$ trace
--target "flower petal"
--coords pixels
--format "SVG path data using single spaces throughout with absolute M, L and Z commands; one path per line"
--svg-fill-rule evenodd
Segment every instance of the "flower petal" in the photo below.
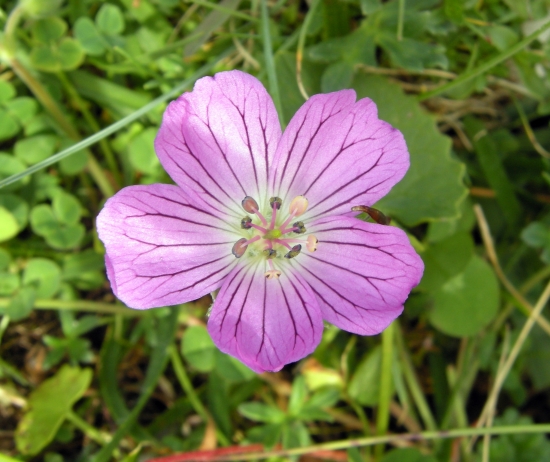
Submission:
M 278 371 L 286 364 L 299 360 L 312 352 L 320 342 L 323 326 L 321 314 L 315 297 L 309 287 L 299 275 L 293 275 L 291 271 L 286 271 L 277 279 L 265 279 L 264 274 L 264 265 L 237 266 L 224 283 L 214 303 L 208 324 L 208 329 L 213 340 L 220 350 L 237 358 L 256 372 Z
M 411 289 L 419 283 L 423 272 L 423 263 L 410 244 L 408 238 L 404 232 L 396 227 L 367 223 L 352 217 L 341 216 L 322 219 L 310 226 L 311 231 L 319 240 L 316 253 L 302 252 L 300 256 L 293 260 L 300 273 L 309 284 L 317 297 L 324 319 L 345 330 L 362 335 L 372 335 L 381 332 L 402 312 L 404 303 Z
M 185 94 L 168 106 L 155 143 L 157 154 L 161 162 L 176 183 L 186 190 L 191 189 L 216 209 L 230 207 L 237 215 L 242 213 L 240 202 L 246 196 L 252 196 L 260 203 L 266 200 L 267 171 L 272 167 L 274 153 L 281 135 L 281 130 L 274 104 L 264 87 L 256 78 L 239 71 L 228 71 L 197 80 L 193 91 Z
M 228 227 L 221 219 L 190 204 L 181 188 L 170 185 L 155 184 L 146 186 L 132 186 L 125 188 L 108 200 L 97 219 L 98 233 L 106 248 L 106 268 L 114 294 L 130 307 L 140 309 L 177 304 L 196 299 L 220 287 L 223 279 L 231 270 L 237 261 L 230 251 L 239 236 L 227 231 Z
M 355 93 L 352 89 L 313 96 L 300 109 L 293 118 L 284 133 L 275 156 L 276 169 L 270 184 L 275 195 L 288 200 L 303 194 L 309 201 L 309 209 L 303 216 L 303 220 L 349 213 L 353 205 L 371 205 L 388 193 L 395 184 L 402 179 L 409 166 L 409 154 L 402 134 L 387 123 L 378 119 L 376 106 L 373 101 L 367 98 L 355 102 Z

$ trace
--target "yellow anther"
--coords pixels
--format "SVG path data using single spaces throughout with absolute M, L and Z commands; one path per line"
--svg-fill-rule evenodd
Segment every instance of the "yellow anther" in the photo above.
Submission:
M 281 273 L 281 271 L 277 270 L 269 270 L 265 272 L 264 275 L 266 278 L 267 279 L 277 279 L 280 277 Z
M 306 247 L 308 250 L 308 251 L 312 252 L 317 250 L 318 239 L 313 235 L 309 235 L 307 239 L 307 242 Z
M 294 198 L 291 202 L 289 208 L 290 213 L 294 215 L 295 216 L 299 216 L 303 214 L 306 210 L 308 206 L 308 201 L 305 197 L 301 195 Z

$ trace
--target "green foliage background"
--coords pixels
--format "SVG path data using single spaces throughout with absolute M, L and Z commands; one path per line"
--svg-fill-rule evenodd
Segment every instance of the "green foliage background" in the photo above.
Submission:
M 0 462 L 17 460 L 78 461 L 140 460 L 188 451 L 209 451 L 203 460 L 296 460 L 304 453 L 312 460 L 429 462 L 450 461 L 550 461 L 550 372 L 550 325 L 546 305 L 550 272 L 550 85 L 549 0 L 272 0 L 5 0 L 0 5 L 0 231 Z M 125 185 L 170 182 L 154 153 L 153 141 L 167 102 L 188 89 L 200 76 L 240 68 L 262 79 L 273 97 L 284 125 L 310 94 L 349 88 L 377 103 L 380 116 L 403 132 L 411 154 L 411 167 L 405 179 L 375 206 L 405 230 L 426 264 L 425 277 L 408 299 L 404 315 L 379 337 L 357 337 L 328 325 L 316 353 L 278 373 L 258 375 L 216 349 L 204 328 L 210 297 L 184 305 L 141 312 L 129 310 L 114 298 L 106 281 L 102 247 L 93 222 L 104 201 Z M 424 433 L 413 442 L 401 435 Z

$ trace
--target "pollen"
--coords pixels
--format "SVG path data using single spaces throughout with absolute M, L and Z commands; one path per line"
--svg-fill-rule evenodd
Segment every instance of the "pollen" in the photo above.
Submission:
M 308 251 L 313 252 L 317 250 L 318 239 L 313 235 L 309 235 L 307 238 L 307 242 L 306 247 L 308 250 Z
M 302 215 L 306 210 L 308 206 L 308 200 L 302 195 L 295 197 L 291 202 L 289 206 L 289 210 L 292 215 L 296 217 Z

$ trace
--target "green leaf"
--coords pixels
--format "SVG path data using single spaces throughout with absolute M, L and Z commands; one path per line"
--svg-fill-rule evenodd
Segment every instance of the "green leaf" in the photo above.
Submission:
M 2 80 L 0 80 L 0 104 L 2 104 L 11 99 L 16 95 L 16 91 L 14 86 L 9 82 Z
M 24 163 L 20 160 L 11 155 L 0 153 L 0 180 L 1 180 L 10 176 L 24 171 L 26 167 Z M 19 188 L 24 185 L 28 184 L 30 180 L 30 176 L 28 176 L 17 182 L 2 188 L 2 192 L 6 192 L 13 191 Z
M 36 291 L 37 298 L 52 298 L 57 292 L 59 290 L 61 278 L 61 271 L 58 265 L 51 260 L 43 258 L 35 258 L 28 261 L 23 274 L 23 284 L 28 285 L 33 285 Z
M 26 126 L 36 114 L 38 110 L 38 105 L 37 101 L 33 98 L 29 97 L 19 97 L 5 103 L 5 107 L 8 111 L 22 126 L 26 127 Z
M 285 418 L 285 414 L 283 411 L 276 407 L 257 402 L 247 402 L 239 405 L 238 408 L 239 413 L 245 417 L 258 422 L 275 423 L 279 423 L 283 422 Z
M 22 287 L 13 297 L 5 308 L 0 307 L 0 314 L 8 315 L 12 321 L 18 321 L 27 317 L 32 310 L 36 296 L 35 290 L 30 287 Z
M 463 0 L 445 0 L 444 3 L 443 10 L 445 14 L 450 20 L 456 24 L 462 24 L 464 17 L 464 4 Z
M 540 222 L 531 222 L 521 233 L 521 238 L 525 243 L 531 247 L 538 248 L 546 246 L 550 243 L 550 226 Z
M 85 227 L 79 223 L 74 225 L 63 225 L 54 231 L 44 236 L 47 244 L 56 249 L 63 250 L 72 249 L 79 246 L 85 234 Z
M 160 166 L 160 163 L 154 149 L 154 140 L 157 133 L 157 129 L 151 127 L 144 130 L 132 139 L 128 147 L 128 153 L 130 162 L 133 168 L 140 172 L 151 174 L 155 173 Z
M 0 194 L 0 206 L 7 210 L 12 214 L 16 221 L 18 228 L 18 232 L 25 228 L 28 222 L 29 209 L 28 205 L 24 200 L 17 196 L 12 194 Z
M 305 402 L 307 396 L 307 392 L 306 383 L 304 376 L 299 376 L 293 382 L 290 396 L 288 406 L 288 411 L 289 415 L 296 417 L 300 414 L 300 411 Z
M 97 14 L 95 20 L 99 31 L 107 35 L 117 35 L 123 32 L 125 27 L 124 18 L 120 9 L 115 5 L 107 3 L 102 5 Z
M 400 87 L 379 76 L 371 76 L 357 75 L 352 85 L 357 91 L 359 98 L 370 97 L 377 104 L 380 118 L 388 122 L 403 133 L 410 153 L 411 166 L 404 178 L 375 206 L 388 215 L 393 216 L 403 223 L 409 226 L 432 220 L 457 217 L 459 213 L 459 206 L 468 193 L 462 182 L 465 168 L 462 163 L 452 158 L 450 154 L 451 140 L 438 131 L 433 116 L 426 114 L 413 97 L 404 95 Z
M 13 295 L 15 291 L 19 288 L 20 282 L 19 275 L 0 270 L 0 296 L 9 296 Z
M 18 450 L 27 455 L 34 455 L 39 453 L 45 446 L 51 442 L 75 402 L 80 399 L 88 388 L 92 378 L 92 370 L 69 367 L 65 365 L 51 378 L 46 380 L 35 390 L 31 393 L 28 403 L 29 410 L 25 413 L 16 430 L 15 440 Z
M 33 38 L 40 44 L 46 44 L 57 41 L 59 39 L 64 35 L 67 30 L 67 24 L 61 18 L 54 16 L 42 19 L 35 22 L 32 29 Z
M 57 146 L 58 140 L 57 136 L 53 135 L 37 135 L 32 137 L 26 138 L 16 142 L 14 149 L 14 153 L 17 158 L 29 165 L 35 164 L 51 156 L 55 151 Z
M 493 25 L 488 28 L 487 32 L 492 44 L 500 51 L 504 51 L 516 44 L 520 40 L 518 35 L 512 28 L 501 25 Z
M 41 236 L 45 236 L 49 234 L 54 233 L 59 224 L 53 212 L 52 208 L 48 205 L 44 204 L 41 204 L 36 206 L 31 210 L 30 219 L 32 230 L 37 234 Z
M 11 256 L 8 251 L 0 247 L 0 270 L 5 270 L 10 265 L 11 261 Z
M 73 70 L 79 67 L 82 63 L 85 57 L 84 51 L 77 40 L 68 37 L 61 40 L 58 50 L 59 56 L 59 60 L 61 69 L 66 70 Z
M 255 377 L 256 373 L 236 359 L 231 356 L 225 354 L 216 349 L 215 352 L 215 371 L 228 382 L 239 383 L 249 380 Z
M 187 328 L 182 339 L 182 354 L 192 367 L 201 372 L 209 372 L 213 370 L 215 365 L 215 354 L 216 348 L 209 335 L 205 327 L 201 326 L 192 326 Z
M 387 51 L 394 66 L 416 71 L 420 71 L 427 68 L 439 67 L 443 69 L 447 69 L 449 64 L 445 52 L 445 48 L 441 45 L 434 45 L 405 37 L 400 40 L 397 39 L 395 33 L 382 33 L 377 36 L 377 41 L 384 50 Z
M 362 405 L 369 406 L 377 405 L 380 392 L 380 384 L 379 380 L 381 368 L 381 346 L 377 346 L 372 349 L 356 369 L 349 383 L 348 390 L 349 396 Z
M 491 267 L 483 260 L 477 256 L 473 256 L 464 271 L 448 280 L 434 295 L 434 305 L 429 315 L 430 322 L 437 328 L 448 335 L 458 337 L 472 336 L 478 333 L 493 320 L 497 313 L 499 304 L 500 293 L 497 279 Z
M 20 126 L 7 110 L 0 108 L 0 141 L 6 140 L 16 135 L 20 129 Z
M 89 17 L 81 17 L 76 20 L 73 30 L 75 38 L 76 38 L 85 52 L 90 55 L 95 56 L 99 56 L 103 54 L 108 46 L 108 42 L 103 37 L 97 29 L 95 24 Z
M 1 206 L 0 207 L 0 242 L 6 241 L 16 236 L 19 231 L 19 227 L 16 219 L 12 213 L 7 209 Z
M 423 290 L 434 291 L 438 289 L 448 280 L 452 277 L 462 272 L 470 261 L 474 252 L 474 244 L 470 233 L 462 232 L 429 246 L 427 250 L 421 254 L 422 259 L 425 265 L 425 270 L 419 288 Z
M 327 93 L 340 90 L 345 89 L 350 87 L 354 72 L 354 64 L 346 61 L 341 61 L 329 65 L 323 74 L 321 81 L 321 88 L 324 93 Z
M 82 208 L 80 203 L 76 197 L 64 191 L 59 191 L 53 196 L 52 206 L 54 214 L 59 221 L 68 225 L 73 225 L 79 222 L 82 215 Z

